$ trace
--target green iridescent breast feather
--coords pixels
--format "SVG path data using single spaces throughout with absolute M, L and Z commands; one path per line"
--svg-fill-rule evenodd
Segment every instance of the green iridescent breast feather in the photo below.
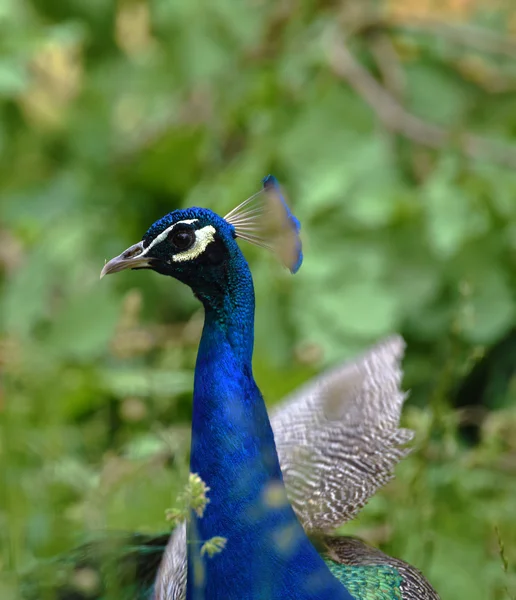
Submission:
M 398 570 L 394 567 L 386 565 L 354 566 L 340 564 L 330 559 L 324 559 L 333 575 L 341 581 L 356 600 L 403 600 L 401 587 L 403 579 Z

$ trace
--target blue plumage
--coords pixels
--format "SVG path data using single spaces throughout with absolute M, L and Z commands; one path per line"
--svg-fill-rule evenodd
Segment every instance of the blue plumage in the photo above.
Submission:
M 142 241 L 111 261 L 104 267 L 102 275 L 128 268 L 148 268 L 174 277 L 190 286 L 205 307 L 205 322 L 195 370 L 191 460 L 191 472 L 198 474 L 210 488 L 210 501 L 202 518 L 193 517 L 189 528 L 187 600 L 208 596 L 211 600 L 280 599 L 313 600 L 352 600 L 352 596 L 334 576 L 306 535 L 287 498 L 272 431 L 263 399 L 252 375 L 252 357 L 254 338 L 254 292 L 251 273 L 234 237 L 241 237 L 238 225 L 206 209 L 193 208 L 173 212 L 151 226 Z M 299 224 L 286 205 L 275 179 L 269 176 L 264 182 L 264 190 L 277 220 L 276 239 L 287 243 L 287 248 L 277 248 L 294 273 L 299 267 L 302 257 L 298 235 Z M 226 549 L 212 559 L 201 556 L 200 544 L 215 536 L 227 537 Z
M 197 544 L 191 543 L 188 548 L 188 575 L 187 598 L 194 598 L 196 591 L 214 599 L 275 598 L 351 598 L 331 574 L 306 536 L 287 500 L 271 428 L 263 400 L 252 375 L 252 365 L 254 295 L 251 276 L 245 260 L 233 240 L 225 240 L 230 254 L 220 299 L 228 309 L 221 320 L 211 304 L 219 301 L 212 299 L 205 306 L 206 316 L 195 372 L 192 434 L 191 472 L 198 473 L 210 488 L 210 501 L 202 519 L 196 519 Z M 213 559 L 201 559 L 198 553 L 200 541 L 219 535 L 228 538 L 227 547 Z M 202 560 L 205 576 L 200 584 L 195 587 L 194 565 Z

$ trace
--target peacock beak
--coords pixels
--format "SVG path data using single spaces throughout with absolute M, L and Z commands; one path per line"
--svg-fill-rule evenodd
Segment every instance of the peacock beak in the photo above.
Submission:
M 149 266 L 149 257 L 141 255 L 144 251 L 143 242 L 139 242 L 126 249 L 124 252 L 108 261 L 104 266 L 100 275 L 101 280 L 105 275 L 118 272 L 127 269 L 144 268 Z

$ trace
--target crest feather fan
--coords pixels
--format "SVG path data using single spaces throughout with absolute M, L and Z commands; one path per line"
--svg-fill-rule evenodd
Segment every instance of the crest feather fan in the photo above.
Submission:
M 244 201 L 227 214 L 224 219 L 233 226 L 237 237 L 247 241 L 252 244 L 272 251 L 285 266 L 289 268 L 292 273 L 296 273 L 300 267 L 303 259 L 301 241 L 299 235 L 300 223 L 296 217 L 292 214 L 279 184 L 274 176 L 269 175 L 263 179 L 263 189 Z

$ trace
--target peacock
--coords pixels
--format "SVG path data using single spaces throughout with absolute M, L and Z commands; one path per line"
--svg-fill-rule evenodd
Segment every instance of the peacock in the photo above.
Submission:
M 299 458 L 295 473 L 284 463 L 285 477 L 306 478 L 308 487 L 315 481 L 319 489 L 310 503 L 296 496 L 294 482 L 288 496 L 272 429 L 261 394 L 253 377 L 252 362 L 254 331 L 254 291 L 251 272 L 235 239 L 239 238 L 274 251 L 294 274 L 299 268 L 303 258 L 299 234 L 300 224 L 288 207 L 276 179 L 270 175 L 263 180 L 263 189 L 222 218 L 207 208 L 194 208 L 173 211 L 152 225 L 141 241 L 107 263 L 100 276 L 126 269 L 149 269 L 175 278 L 188 285 L 204 306 L 205 320 L 195 369 L 190 470 L 201 477 L 210 488 L 210 502 L 202 518 L 193 512 L 187 528 L 178 528 L 170 540 L 155 586 L 155 597 L 162 600 L 186 596 L 187 600 L 202 598 L 231 600 L 258 599 L 327 599 L 437 598 L 437 594 L 422 576 L 406 565 L 369 549 L 357 540 L 321 536 L 316 542 L 310 539 L 303 528 L 318 523 L 324 531 L 336 526 L 331 513 L 321 509 L 320 497 L 337 489 L 331 468 L 325 469 L 310 445 L 304 444 L 305 456 Z M 222 534 L 227 540 L 226 546 L 215 558 L 206 557 L 201 551 L 204 542 Z M 408 435 L 387 417 L 378 427 L 391 427 L 398 443 L 406 441 Z M 323 443 L 332 444 L 330 415 L 327 439 Z M 186 571 L 183 558 L 186 545 Z M 331 392 L 328 410 L 331 416 Z
M 400 337 L 394 337 L 376 346 L 361 358 L 327 373 L 289 398 L 271 416 L 273 440 L 270 429 L 259 451 L 270 452 L 280 465 L 289 500 L 304 530 L 317 534 L 317 549 L 322 552 L 325 568 L 345 585 L 350 594 L 334 596 L 368 600 L 377 598 L 438 599 L 437 595 L 419 571 L 402 561 L 390 557 L 354 538 L 323 536 L 355 515 L 377 488 L 390 479 L 395 465 L 408 451 L 405 445 L 412 438 L 412 432 L 397 428 L 405 395 L 398 390 L 401 377 L 400 363 L 404 345 Z M 207 320 L 196 371 L 196 401 L 201 364 L 211 360 L 202 354 L 206 335 L 211 336 L 209 318 L 223 326 L 239 353 L 245 352 L 247 357 L 245 379 L 253 381 L 249 363 L 252 350 L 253 290 L 248 268 L 234 241 L 237 236 L 275 250 L 294 271 L 299 267 L 301 255 L 297 223 L 285 203 L 275 180 L 269 177 L 264 181 L 264 190 L 223 219 L 204 209 L 174 212 L 152 226 L 142 241 L 106 265 L 103 274 L 129 268 L 151 268 L 189 283 L 206 307 Z M 73 567 L 72 573 L 84 567 L 98 567 L 99 555 L 121 575 L 119 598 L 176 599 L 186 596 L 186 527 L 182 524 L 172 534 L 155 537 L 133 536 L 129 545 L 125 537 L 101 550 L 94 545 L 83 548 L 65 562 Z M 253 567 L 246 595 L 220 595 L 206 582 L 202 584 L 204 597 L 262 598 L 265 576 Z M 80 596 L 71 577 L 60 589 L 58 597 L 64 599 L 102 596 Z M 245 292 L 233 287 L 236 297 L 224 299 L 230 306 L 223 311 L 218 302 L 239 279 L 239 269 L 246 284 Z M 280 472 L 273 484 L 286 503 Z M 297 526 L 294 548 L 308 540 Z M 289 597 L 326 597 L 319 595 L 300 595 L 299 588 L 292 587 Z M 233 323 L 228 313 L 236 309 L 245 312 Z M 232 547 L 230 543 L 221 555 L 207 560 L 214 565 Z M 291 534 L 296 517 L 289 510 L 289 525 Z M 254 401 L 264 404 L 254 384 Z M 260 518 L 270 522 L 270 506 Z M 270 581 L 282 576 L 275 568 Z M 227 577 L 227 572 L 215 573 L 211 577 Z M 267 590 L 266 598 L 274 597 L 275 590 Z M 191 258 L 176 257 L 189 251 Z M 199 591 L 193 587 L 191 598 Z

